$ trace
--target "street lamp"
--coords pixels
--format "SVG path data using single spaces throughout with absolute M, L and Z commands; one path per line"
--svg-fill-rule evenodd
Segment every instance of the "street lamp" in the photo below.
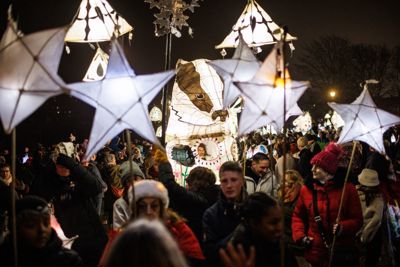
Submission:
M 336 94 L 336 91 L 333 89 L 332 88 L 329 92 L 329 94 L 331 98 L 335 98 Z

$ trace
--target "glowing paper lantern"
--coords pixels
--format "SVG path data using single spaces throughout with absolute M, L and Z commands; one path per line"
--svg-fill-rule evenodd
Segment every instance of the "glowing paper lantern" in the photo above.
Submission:
M 123 18 L 119 16 L 106 0 L 82 0 L 79 9 L 77 17 L 68 31 L 65 40 L 67 42 L 99 42 L 112 40 L 111 39 L 114 34 L 117 37 L 133 30 L 132 26 L 127 23 Z
M 235 51 L 232 59 L 216 60 L 210 62 L 209 64 L 213 66 L 224 81 L 224 88 L 223 107 L 228 108 L 240 95 L 240 91 L 233 82 L 242 82 L 249 81 L 255 75 L 261 64 L 254 55 L 251 50 L 244 41 L 241 35 L 239 33 L 239 44 Z
M 158 140 L 154 133 L 154 129 L 149 117 L 148 110 L 148 105 L 159 92 L 164 85 L 173 77 L 175 71 L 170 71 L 147 75 L 136 76 L 124 55 L 123 51 L 116 41 L 114 41 L 110 57 L 109 67 L 105 78 L 101 81 L 76 83 L 67 85 L 71 88 L 71 94 L 83 101 L 95 107 L 96 111 L 85 159 L 97 152 L 108 141 L 125 129 L 129 129 L 134 130 L 137 134 L 153 143 L 158 144 Z
M 98 48 L 94 57 L 83 79 L 83 81 L 89 82 L 90 81 L 95 81 L 102 80 L 106 74 L 109 56 L 99 47 Z
M 331 117 L 331 121 L 333 125 L 333 126 L 336 130 L 340 128 L 341 127 L 343 127 L 345 123 L 344 122 L 341 116 L 335 111 L 334 111 Z
M 150 115 L 150 120 L 154 122 L 160 122 L 162 119 L 162 113 L 161 109 L 155 106 L 150 110 L 149 117 Z
M 286 78 L 286 89 L 276 82 L 277 78 L 282 78 L 282 73 L 277 72 L 278 67 L 281 63 L 278 56 L 279 45 L 276 45 L 263 63 L 263 64 L 251 81 L 247 82 L 240 82 L 236 83 L 244 100 L 244 106 L 239 123 L 239 135 L 242 136 L 249 133 L 254 130 L 266 125 L 271 124 L 278 133 L 283 127 L 285 121 L 292 115 L 298 115 L 302 113 L 297 104 L 297 102 L 308 86 L 308 82 L 294 81 Z M 286 110 L 283 109 L 283 104 L 286 97 Z M 285 78 L 289 77 L 288 72 Z M 286 112 L 286 117 L 283 116 Z
M 301 115 L 293 121 L 293 125 L 295 126 L 295 131 L 305 133 L 311 129 L 312 125 L 312 120 L 311 116 L 309 112 L 306 112 L 302 115 Z
M 232 29 L 232 30 L 220 44 L 216 46 L 216 49 L 229 48 L 237 47 L 239 42 L 239 30 L 243 37 L 243 38 L 249 47 L 257 47 L 275 43 L 279 40 L 281 40 L 281 35 L 283 31 L 272 19 L 260 5 L 254 0 L 249 0 L 241 15 Z M 297 38 L 287 34 L 286 41 L 296 40 Z
M 11 133 L 12 129 L 37 109 L 49 98 L 57 95 L 63 93 L 64 81 L 57 75 L 60 60 L 64 46 L 65 28 L 49 30 L 33 33 L 25 36 L 19 32 L 14 23 L 10 20 L 9 25 L 1 40 L 0 47 L 0 115 L 4 129 L 7 133 Z
M 173 88 L 170 109 L 170 115 L 166 132 L 166 138 L 167 142 L 166 149 L 170 157 L 170 161 L 177 181 L 183 181 L 193 167 L 198 166 L 203 166 L 211 169 L 217 174 L 220 167 L 224 161 L 237 159 L 237 148 L 235 139 L 237 132 L 237 110 L 234 108 L 227 110 L 223 108 L 222 101 L 223 83 L 213 67 L 209 65 L 207 60 L 203 59 L 198 59 L 190 62 L 179 60 L 177 64 L 177 73 L 175 82 Z M 181 145 L 185 145 L 190 147 L 195 157 L 195 165 L 191 167 L 183 166 L 173 159 L 172 154 L 173 148 Z M 207 155 L 203 157 L 198 156 L 197 149 L 200 144 L 205 144 Z
M 332 102 L 327 104 L 332 108 L 342 117 L 345 123 L 339 139 L 337 143 L 345 143 L 354 140 L 362 141 L 368 144 L 376 150 L 382 153 L 385 153 L 383 141 L 383 133 L 389 128 L 397 124 L 400 124 L 400 117 L 394 115 L 378 108 L 377 108 L 366 87 L 360 95 L 352 104 L 339 104 Z

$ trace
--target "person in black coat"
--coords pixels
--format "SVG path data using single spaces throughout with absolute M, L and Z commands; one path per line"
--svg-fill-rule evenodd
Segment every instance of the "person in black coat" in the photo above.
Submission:
M 167 188 L 170 201 L 170 206 L 177 212 L 186 219 L 188 226 L 192 229 L 198 240 L 202 241 L 202 226 L 201 221 L 205 210 L 215 203 L 218 198 L 220 190 L 216 184 L 215 186 L 216 179 L 215 174 L 208 168 L 198 166 L 191 170 L 186 180 L 189 189 L 187 189 L 179 185 L 175 180 L 170 163 L 162 163 L 158 165 L 159 179 L 165 186 Z
M 237 163 L 232 161 L 223 162 L 219 172 L 221 187 L 221 195 L 219 200 L 213 205 L 205 211 L 202 221 L 204 234 L 203 237 L 203 250 L 209 266 L 216 267 L 221 265 L 219 258 L 219 250 L 226 242 L 226 240 L 240 222 L 240 208 L 247 195 L 244 185 L 244 179 L 242 167 Z
M 250 195 L 243 204 L 241 212 L 243 217 L 243 221 L 235 230 L 232 234 L 229 241 L 233 243 L 233 246 L 242 245 L 247 255 L 249 255 L 251 246 L 255 248 L 255 267 L 277 267 L 282 266 L 280 257 L 281 253 L 280 248 L 279 241 L 283 234 L 282 211 L 277 201 L 263 192 L 257 192 Z M 284 266 L 292 267 L 297 266 L 297 261 L 285 243 L 285 259 Z
M 312 166 L 310 162 L 313 156 L 313 154 L 308 147 L 308 141 L 306 137 L 301 137 L 297 140 L 297 144 L 299 151 L 300 149 L 298 164 L 297 163 L 299 173 L 300 173 L 303 178 L 306 185 L 311 185 L 312 183 Z
M 82 260 L 76 252 L 62 247 L 62 242 L 57 235 L 54 229 L 51 228 L 50 221 L 50 210 L 46 201 L 36 196 L 29 196 L 16 202 L 16 212 L 17 224 L 16 222 L 18 266 L 21 267 L 33 266 L 48 267 L 83 267 Z M 11 233 L 0 247 L 0 253 L 1 263 L 3 267 L 10 267 L 14 266 L 13 245 Z
M 41 196 L 53 203 L 55 216 L 68 239 L 78 235 L 78 237 L 73 243 L 72 248 L 78 252 L 82 259 L 85 266 L 96 266 L 101 256 L 103 250 L 108 240 L 107 235 L 93 204 L 91 199 L 102 192 L 102 186 L 92 174 L 70 157 L 60 154 L 56 159 L 54 164 L 50 163 L 42 176 L 36 177 L 32 186 L 31 193 Z

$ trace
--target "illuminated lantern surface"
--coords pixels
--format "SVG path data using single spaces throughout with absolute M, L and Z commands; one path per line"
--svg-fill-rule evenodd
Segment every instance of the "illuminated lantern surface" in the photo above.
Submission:
M 65 28 L 61 28 L 37 32 L 25 36 L 18 31 L 13 21 L 9 20 L 9 25 L 4 34 L 0 43 L 0 115 L 4 129 L 8 133 L 21 122 L 36 110 L 49 98 L 57 95 L 63 93 L 64 82 L 57 73 L 64 45 Z
M 132 26 L 127 23 L 125 19 L 119 16 L 106 0 L 82 0 L 78 12 L 78 14 L 68 31 L 65 40 L 67 42 L 97 42 L 110 41 L 113 35 L 117 37 L 133 30 Z
M 354 140 L 363 141 L 381 153 L 385 153 L 383 141 L 383 135 L 386 130 L 395 125 L 400 124 L 400 117 L 394 115 L 378 108 L 376 106 L 367 88 L 365 88 L 355 101 L 350 104 L 339 104 L 332 102 L 327 104 L 333 109 L 344 119 L 344 126 L 341 132 L 338 143 L 345 143 Z

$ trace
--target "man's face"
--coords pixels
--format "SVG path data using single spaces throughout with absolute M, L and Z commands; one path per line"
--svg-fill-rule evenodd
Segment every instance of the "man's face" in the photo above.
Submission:
M 137 202 L 137 213 L 139 218 L 145 218 L 150 220 L 159 219 L 161 216 L 162 203 L 161 203 L 160 199 L 152 197 L 144 197 Z
M 240 198 L 241 193 L 244 183 L 243 175 L 235 171 L 225 171 L 221 173 L 220 180 L 220 186 L 222 191 L 224 195 L 227 199 L 232 201 L 237 200 Z
M 45 215 L 35 215 L 29 216 L 29 219 L 21 221 L 18 225 L 18 235 L 19 239 L 25 246 L 36 249 L 40 249 L 44 247 L 50 239 L 51 233 L 50 216 L 49 214 Z
M 252 162 L 252 166 L 253 170 L 257 175 L 262 176 L 266 174 L 270 164 L 269 161 L 270 160 L 261 160 L 257 162 Z
M 257 232 L 257 235 L 262 237 L 262 239 L 269 242 L 273 242 L 277 241 L 281 238 L 283 230 L 282 217 L 282 213 L 281 209 L 277 204 L 277 206 L 269 208 L 267 212 L 263 217 L 260 222 L 254 223 L 252 225 L 253 231 Z

